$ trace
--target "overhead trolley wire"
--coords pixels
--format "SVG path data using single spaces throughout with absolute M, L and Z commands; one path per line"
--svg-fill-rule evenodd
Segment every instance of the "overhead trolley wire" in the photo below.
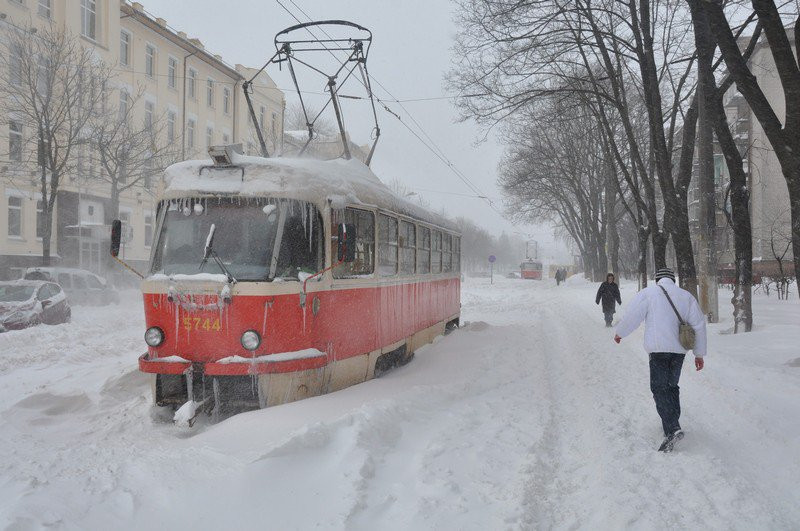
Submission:
M 444 164 L 477 196 L 485 200 L 489 207 L 504 219 L 507 219 L 504 213 L 495 206 L 494 202 L 487 196 L 464 174 L 460 171 L 422 126 L 405 107 L 400 99 L 393 95 L 375 76 L 370 74 L 369 76 L 392 99 L 387 102 L 375 95 L 375 99 L 383 106 L 385 111 L 394 117 L 415 137 Z M 390 108 L 387 103 L 397 103 L 414 124 L 428 140 L 428 142 L 403 120 L 401 116 Z M 303 22 L 280 0 L 276 0 L 279 6 L 285 10 L 298 24 Z M 305 11 L 292 0 L 288 0 L 310 21 L 314 21 Z M 323 48 L 327 50 L 338 62 L 342 61 L 322 43 Z M 316 34 L 309 28 L 305 28 L 315 39 L 319 40 Z M 321 27 L 322 32 L 329 39 L 334 39 Z M 347 97 L 351 99 L 362 99 L 358 97 Z M 445 99 L 454 98 L 458 96 L 440 98 Z M 371 89 L 362 81 L 366 89 Z M 480 95 L 468 95 L 468 97 L 476 97 Z

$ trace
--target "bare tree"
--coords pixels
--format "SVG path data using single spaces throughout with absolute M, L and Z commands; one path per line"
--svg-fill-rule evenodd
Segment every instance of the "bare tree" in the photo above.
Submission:
M 151 179 L 179 157 L 180 150 L 175 140 L 175 122 L 169 123 L 164 114 L 155 115 L 155 106 L 143 100 L 141 89 L 136 95 L 130 95 L 123 89 L 120 95 L 119 106 L 107 106 L 91 120 L 91 141 L 98 154 L 101 167 L 100 178 L 110 185 L 111 215 L 113 219 L 119 217 L 120 195 L 131 188 L 142 187 L 149 191 L 152 185 Z M 136 119 L 140 106 L 147 106 L 143 115 L 145 119 Z
M 800 15 L 796 10 L 789 15 L 794 22 L 794 31 L 791 32 L 774 1 L 766 0 L 751 0 L 753 11 L 763 28 L 784 94 L 785 119 L 781 121 L 778 110 L 772 106 L 739 45 L 721 3 L 704 0 L 702 4 L 708 18 L 710 28 L 730 73 L 760 124 L 773 148 L 787 183 L 791 216 L 791 230 L 795 277 L 800 279 L 800 67 L 790 39 L 792 32 L 795 42 L 800 32 Z
M 532 101 L 569 92 L 582 95 L 605 130 L 610 154 L 635 203 L 640 233 L 651 237 L 657 268 L 666 264 L 666 247 L 671 236 L 676 252 L 681 280 L 688 290 L 696 292 L 696 276 L 689 229 L 686 199 L 691 172 L 691 155 L 694 149 L 693 124 L 697 114 L 691 112 L 693 50 L 688 29 L 688 11 L 674 0 L 617 2 L 609 0 L 566 2 L 551 0 L 520 2 L 513 0 L 461 0 L 460 19 L 461 30 L 456 47 L 459 64 L 449 78 L 452 87 L 465 96 L 458 101 L 466 117 L 472 117 L 491 125 L 512 115 Z M 688 154 L 688 164 L 673 165 L 674 152 L 679 132 L 685 133 L 679 149 Z
M 611 169 L 604 158 L 602 148 L 602 132 L 591 114 L 577 104 L 576 97 L 558 99 L 542 100 L 517 113 L 507 130 L 508 153 L 501 164 L 500 183 L 508 199 L 507 204 L 510 215 L 521 221 L 532 222 L 547 220 L 558 223 L 576 244 L 587 268 L 593 279 L 602 278 L 608 270 L 608 231 L 618 220 L 615 214 L 616 189 L 608 190 Z
M 65 30 L 52 27 L 37 30 L 29 29 L 9 29 L 0 43 L 0 110 L 3 116 L 18 120 L 27 132 L 26 145 L 35 153 L 38 170 L 38 185 L 42 198 L 42 265 L 50 265 L 54 209 L 63 178 L 74 168 L 76 150 L 86 143 L 86 133 L 91 119 L 98 113 L 103 101 L 111 70 L 97 59 L 93 50 L 82 46 L 81 41 Z
M 769 235 L 770 253 L 775 261 L 777 266 L 768 276 L 770 281 L 774 283 L 779 299 L 788 299 L 788 291 L 793 279 L 791 275 L 787 272 L 784 263 L 789 250 L 792 245 L 792 234 L 784 230 L 784 225 L 783 220 L 788 212 L 784 211 L 775 214 L 769 221 Z
M 698 65 L 700 88 L 698 94 L 702 96 L 709 127 L 713 129 L 726 162 L 730 180 L 724 195 L 726 200 L 730 205 L 730 209 L 723 205 L 722 209 L 734 234 L 735 271 L 733 303 L 734 311 L 734 332 L 738 333 L 742 327 L 746 333 L 751 331 L 753 323 L 752 304 L 752 230 L 750 212 L 748 184 L 742 156 L 732 134 L 723 103 L 724 95 L 733 84 L 733 77 L 726 75 L 718 86 L 714 76 L 712 63 L 716 46 L 709 24 L 704 2 L 697 0 L 687 0 L 692 13 L 693 23 L 699 58 Z M 743 57 L 748 58 L 754 51 L 760 35 L 762 26 L 759 22 L 755 27 L 748 46 L 743 53 Z M 747 24 L 741 26 L 740 33 L 746 28 Z

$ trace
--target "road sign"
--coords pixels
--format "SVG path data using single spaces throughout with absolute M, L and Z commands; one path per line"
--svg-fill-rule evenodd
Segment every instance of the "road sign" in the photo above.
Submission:
M 488 260 L 490 263 L 494 263 L 496 261 L 496 257 L 494 255 L 490 255 L 488 258 Z

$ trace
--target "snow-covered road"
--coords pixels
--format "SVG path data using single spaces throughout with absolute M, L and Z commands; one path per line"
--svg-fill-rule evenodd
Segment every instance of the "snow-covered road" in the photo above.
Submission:
M 0 528 L 161 529 L 500 529 L 611 528 L 798 529 L 800 517 L 800 304 L 756 297 L 758 329 L 747 337 L 720 334 L 728 325 L 713 326 L 706 370 L 697 374 L 687 361 L 682 380 L 683 426 L 688 435 L 673 455 L 658 454 L 661 427 L 652 402 L 640 332 L 616 346 L 593 300 L 595 287 L 576 279 L 557 289 L 551 282 L 476 279 L 466 282 L 462 299 L 466 327 L 421 350 L 412 363 L 375 380 L 326 396 L 235 416 L 213 426 L 205 422 L 191 430 L 180 430 L 151 410 L 148 381 L 136 371 L 136 357 L 142 349 L 141 303 L 131 293 L 118 308 L 75 308 L 73 324 L 0 334 Z M 632 297 L 636 286 L 623 285 L 623 303 Z

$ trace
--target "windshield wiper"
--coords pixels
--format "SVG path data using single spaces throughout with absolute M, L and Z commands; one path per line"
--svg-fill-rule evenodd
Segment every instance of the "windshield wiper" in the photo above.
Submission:
M 213 249 L 213 241 L 216 228 L 215 224 L 211 224 L 204 248 L 204 253 L 199 268 L 202 271 L 209 258 L 213 258 L 215 262 L 223 273 L 225 274 L 229 283 L 235 283 L 236 280 Z

